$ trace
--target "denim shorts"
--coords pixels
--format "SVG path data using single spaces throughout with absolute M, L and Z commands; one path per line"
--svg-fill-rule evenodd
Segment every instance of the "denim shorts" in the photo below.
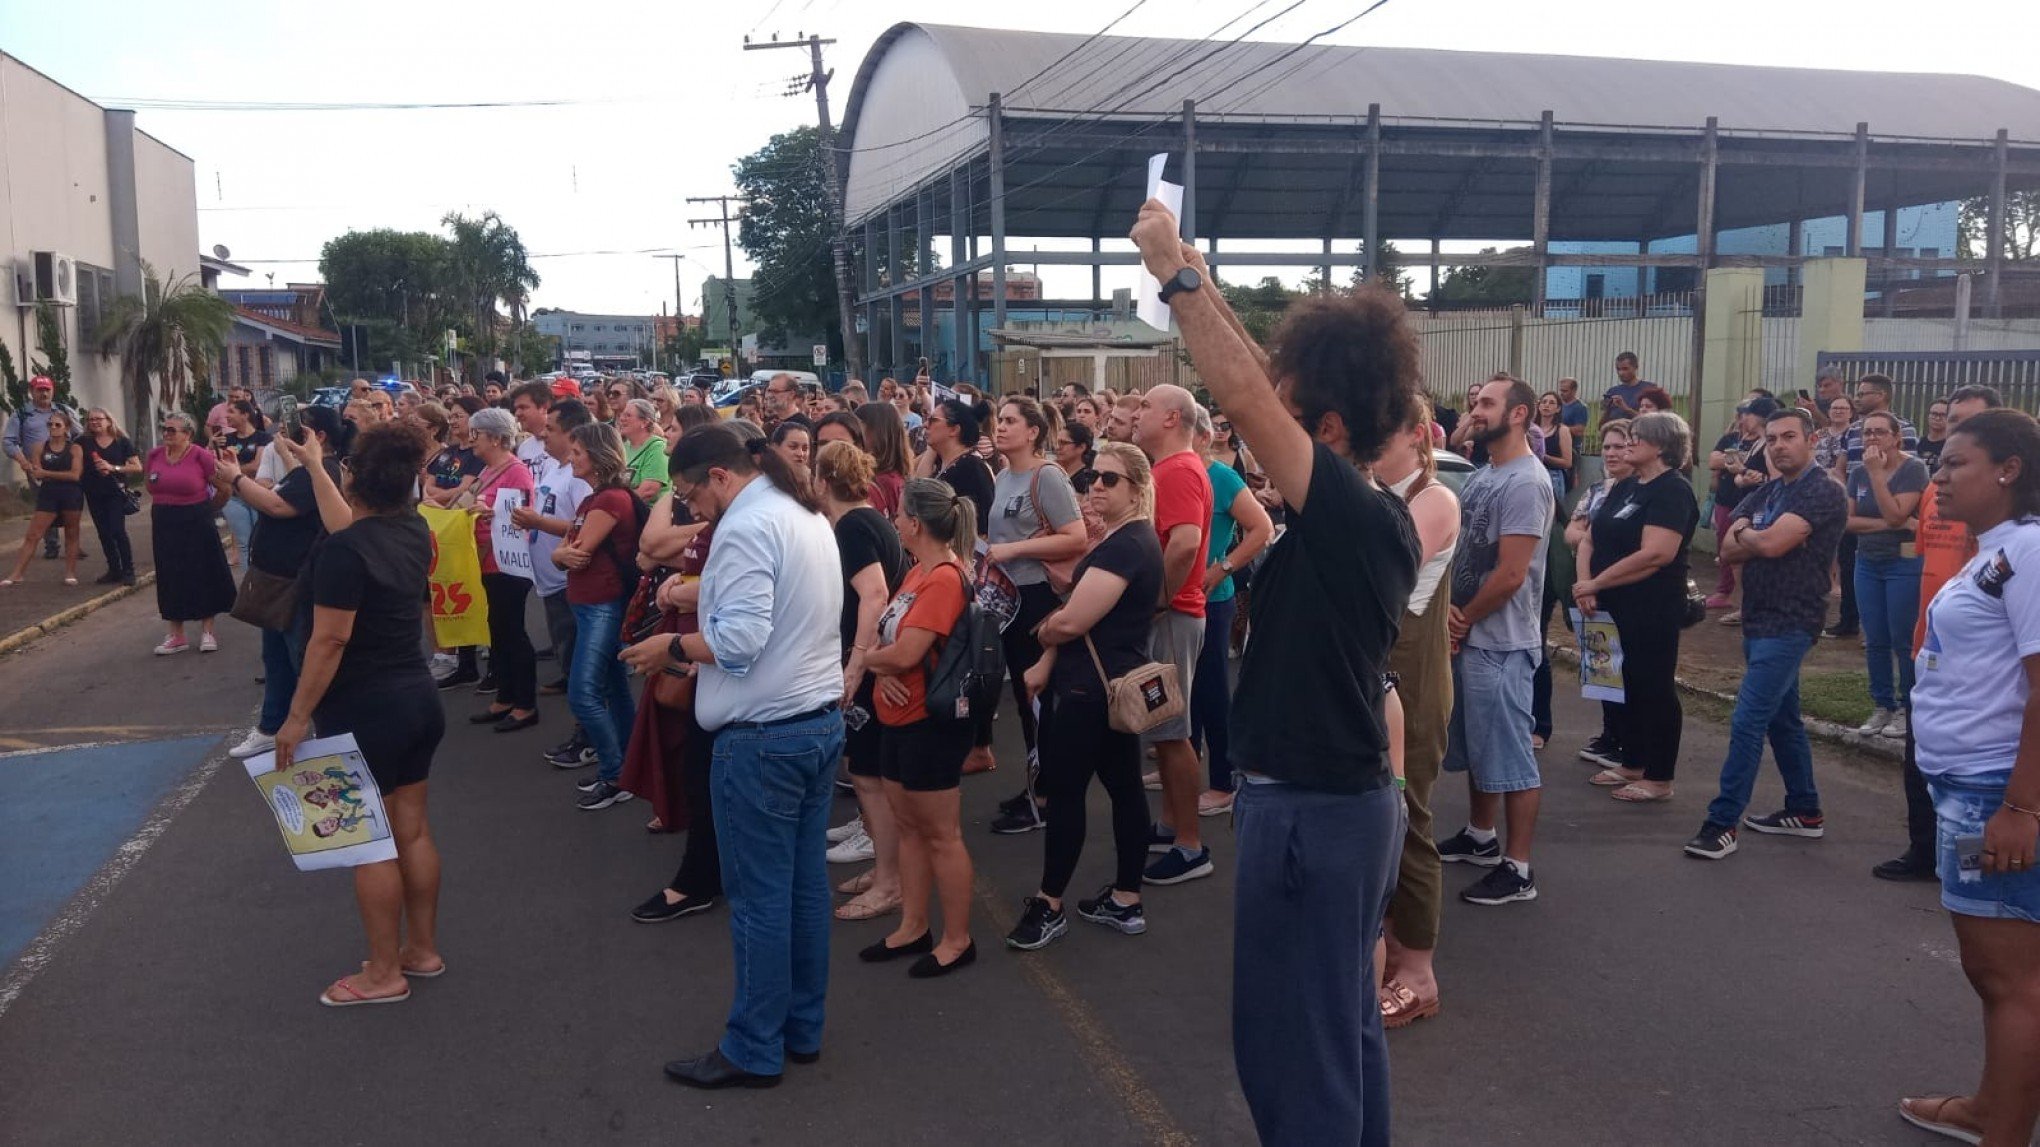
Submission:
M 2006 874 L 1977 873 L 1972 881 L 1961 879 L 1956 841 L 1962 837 L 1981 837 L 1987 822 L 2002 805 L 2009 773 L 1980 776 L 1927 776 L 1937 820 L 1937 872 L 1942 882 L 1942 905 L 1952 913 L 1979 918 L 2020 920 L 2040 924 L 2040 871 Z
M 1449 772 L 1470 772 L 1474 787 L 1482 793 L 1505 793 L 1541 788 L 1541 775 L 1531 742 L 1533 681 L 1538 655 L 1530 650 L 1498 651 L 1466 646 L 1453 659 L 1454 706 L 1449 725 L 1450 738 L 1442 769 Z

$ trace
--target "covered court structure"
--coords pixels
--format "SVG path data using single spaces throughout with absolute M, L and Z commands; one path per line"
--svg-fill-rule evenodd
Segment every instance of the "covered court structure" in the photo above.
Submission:
M 885 32 L 861 64 L 847 107 L 838 154 L 864 358 L 874 378 L 927 354 L 957 377 L 986 379 L 982 332 L 1009 327 L 1006 275 L 1013 263 L 1091 267 L 1091 309 L 1103 311 L 1102 267 L 1137 263 L 1132 250 L 1103 250 L 1104 240 L 1123 238 L 1142 199 L 1148 156 L 1170 152 L 1169 178 L 1184 183 L 1183 234 L 1206 248 L 1213 266 L 1295 267 L 1372 269 L 1382 240 L 1396 241 L 1403 266 L 1532 266 L 1535 314 L 1543 311 L 1547 267 L 1690 268 L 1696 287 L 1715 266 L 1798 267 L 1811 257 L 1800 240 L 1804 220 L 1847 218 L 1847 256 L 1868 256 L 1870 282 L 1914 272 L 1981 271 L 1978 304 L 1992 318 L 2004 293 L 2001 243 L 1983 260 L 1893 257 L 1897 208 L 1984 197 L 1993 236 L 2003 233 L 2007 192 L 2040 186 L 2040 92 L 1994 79 L 1539 55 L 1054 34 L 901 23 Z M 1788 224 L 1788 254 L 1717 255 L 1716 235 L 1729 229 Z M 1635 253 L 1562 254 L 1552 244 L 1579 241 L 1633 243 Z M 1444 240 L 1482 240 L 1526 247 L 1483 254 L 1440 252 Z M 1089 241 L 1090 249 L 1017 252 L 1018 240 Z M 1695 236 L 1693 253 L 1652 252 L 1653 240 Z M 1865 213 L 1883 211 L 1884 242 L 1863 234 Z M 1272 240 L 1316 242 L 1318 251 L 1255 249 Z M 938 324 L 934 289 L 946 280 L 950 322 Z

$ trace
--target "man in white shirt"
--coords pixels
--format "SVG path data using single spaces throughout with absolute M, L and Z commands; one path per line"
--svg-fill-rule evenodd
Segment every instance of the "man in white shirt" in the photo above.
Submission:
M 830 903 L 825 861 L 827 817 L 844 742 L 840 628 L 842 581 L 835 537 L 807 481 L 760 439 L 724 423 L 692 429 L 678 441 L 672 456 L 673 493 L 696 518 L 715 522 L 715 538 L 699 586 L 672 586 L 675 597 L 698 593 L 699 632 L 681 637 L 656 637 L 625 650 L 622 659 L 645 674 L 689 667 L 699 677 L 695 715 L 702 727 L 715 733 L 712 804 L 731 916 L 736 986 L 725 1034 L 716 1049 L 666 1066 L 668 1077 L 699 1089 L 776 1086 L 786 1059 L 812 1064 L 820 1053 L 827 980 Z

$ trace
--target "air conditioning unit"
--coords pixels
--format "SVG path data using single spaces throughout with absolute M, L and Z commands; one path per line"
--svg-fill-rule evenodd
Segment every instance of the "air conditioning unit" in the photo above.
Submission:
M 25 309 L 34 307 L 37 301 L 36 281 L 32 262 L 16 262 L 13 267 L 14 302 L 17 307 Z
M 77 302 L 77 283 L 75 262 L 70 256 L 48 251 L 33 252 L 36 292 L 38 301 L 44 300 L 63 306 L 75 306 Z

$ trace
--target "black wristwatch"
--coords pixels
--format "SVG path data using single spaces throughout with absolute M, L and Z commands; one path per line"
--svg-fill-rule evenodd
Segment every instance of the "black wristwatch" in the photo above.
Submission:
M 1176 294 L 1199 289 L 1203 283 L 1203 278 L 1195 268 L 1188 266 L 1183 266 L 1170 279 L 1162 284 L 1159 294 L 1160 301 L 1167 305 Z
M 685 651 L 682 637 L 677 635 L 670 638 L 668 649 L 668 654 L 670 659 L 683 666 L 687 665 L 690 660 Z

